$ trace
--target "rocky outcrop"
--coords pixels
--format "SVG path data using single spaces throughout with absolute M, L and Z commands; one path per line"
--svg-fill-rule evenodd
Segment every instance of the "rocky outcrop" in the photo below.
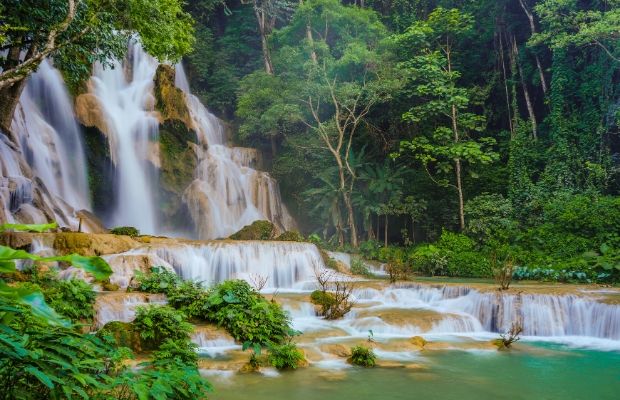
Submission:
M 160 113 L 162 122 L 170 120 L 175 120 L 183 122 L 187 128 L 192 128 L 192 122 L 189 110 L 186 103 L 186 97 L 182 90 L 175 86 L 175 72 L 173 67 L 168 65 L 160 64 L 156 71 L 154 81 L 155 85 L 154 90 L 156 102 L 155 107 Z
M 249 225 L 246 226 L 234 234 L 230 236 L 230 239 L 237 240 L 270 240 L 274 238 L 276 231 L 274 224 L 268 221 L 256 221 Z
M 84 93 L 76 97 L 75 102 L 75 115 L 79 122 L 86 127 L 92 127 L 96 128 L 102 133 L 107 135 L 108 129 L 106 122 L 106 118 L 101 104 L 95 95 L 91 93 Z

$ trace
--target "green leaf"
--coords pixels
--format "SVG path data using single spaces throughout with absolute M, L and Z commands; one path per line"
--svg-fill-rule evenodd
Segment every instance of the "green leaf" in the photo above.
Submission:
M 28 373 L 34 376 L 41 382 L 46 386 L 51 389 L 55 386 L 54 385 L 50 377 L 38 369 L 32 366 L 27 366 L 24 370 Z
M 7 223 L 0 225 L 0 231 L 3 232 L 10 230 L 17 231 L 32 232 L 36 232 L 40 233 L 45 231 L 52 230 L 58 228 L 58 224 L 55 222 L 45 224 L 13 224 Z

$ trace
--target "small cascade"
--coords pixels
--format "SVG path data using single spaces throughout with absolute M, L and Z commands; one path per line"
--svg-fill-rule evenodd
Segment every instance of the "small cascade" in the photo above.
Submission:
M 114 210 L 109 224 L 134 226 L 144 233 L 157 233 L 156 208 L 156 197 L 157 181 L 156 170 L 150 162 L 151 143 L 157 138 L 159 121 L 154 110 L 155 100 L 153 94 L 153 78 L 158 64 L 155 59 L 149 56 L 137 45 L 131 45 L 129 51 L 129 55 L 123 63 L 115 62 L 114 68 L 103 68 L 100 64 L 96 64 L 89 84 L 91 94 L 95 96 L 103 114 L 112 162 L 114 163 L 116 172 Z
M 126 254 L 155 256 L 164 261 L 166 266 L 171 266 L 184 279 L 198 281 L 209 285 L 229 279 L 244 279 L 250 282 L 260 277 L 268 279 L 263 290 L 268 291 L 280 290 L 289 291 L 311 290 L 315 286 L 315 270 L 324 268 L 324 264 L 317 248 L 313 244 L 292 242 L 235 241 L 223 242 L 208 242 L 198 245 L 179 245 L 136 250 Z
M 188 84 L 181 66 L 176 66 L 176 85 L 186 93 L 187 102 L 193 124 L 197 132 L 200 145 L 195 147 L 198 163 L 195 173 L 194 180 L 186 190 L 183 197 L 189 207 L 192 218 L 198 229 L 198 236 L 202 239 L 212 239 L 226 237 L 257 220 L 271 220 L 281 231 L 293 229 L 294 223 L 282 201 L 277 183 L 269 174 L 253 169 L 258 159 L 258 152 L 252 149 L 229 147 L 226 143 L 225 129 L 222 123 L 202 105 L 198 98 L 190 93 Z

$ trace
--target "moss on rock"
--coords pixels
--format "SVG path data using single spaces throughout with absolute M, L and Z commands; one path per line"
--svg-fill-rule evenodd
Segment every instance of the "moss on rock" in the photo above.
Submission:
M 169 65 L 161 64 L 157 68 L 154 80 L 155 86 L 156 109 L 160 112 L 163 120 L 178 120 L 184 122 L 187 127 L 191 126 L 191 120 L 189 110 L 186 103 L 185 95 L 180 89 L 175 86 L 175 72 L 173 67 Z
M 286 231 L 274 239 L 280 241 L 288 241 L 301 242 L 305 241 L 304 237 L 297 231 Z
M 247 225 L 237 232 L 229 237 L 230 239 L 237 240 L 273 240 L 275 233 L 275 226 L 271 222 L 264 220 L 254 221 L 251 225 Z

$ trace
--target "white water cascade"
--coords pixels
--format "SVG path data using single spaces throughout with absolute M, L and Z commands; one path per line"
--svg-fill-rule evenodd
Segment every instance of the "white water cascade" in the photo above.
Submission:
M 116 61 L 114 68 L 104 68 L 98 64 L 94 67 L 94 73 L 89 83 L 91 92 L 97 99 L 102 111 L 109 143 L 111 158 L 117 174 L 115 186 L 114 212 L 110 224 L 134 226 L 144 233 L 157 233 L 157 226 L 155 201 L 156 177 L 150 172 L 154 170 L 149 162 L 152 143 L 157 137 L 159 120 L 154 110 L 153 79 L 158 63 L 143 51 L 139 45 L 130 46 L 128 58 L 122 63 Z
M 78 222 L 77 211 L 90 208 L 90 203 L 87 182 L 87 171 L 80 131 L 74 116 L 71 102 L 60 73 L 45 59 L 36 71 L 29 79 L 18 103 L 12 122 L 12 131 L 16 144 L 3 134 L 0 140 L 0 202 L 2 206 L 0 212 L 0 221 L 32 223 L 42 223 L 54 220 L 63 225 L 77 229 Z
M 294 222 L 281 200 L 277 182 L 265 172 L 254 169 L 258 156 L 257 150 L 253 149 L 227 146 L 224 125 L 204 107 L 197 97 L 190 93 L 188 84 L 182 67 L 177 65 L 175 81 L 178 87 L 185 92 L 188 106 L 193 124 L 198 136 L 199 146 L 195 147 L 198 163 L 195 173 L 195 179 L 186 190 L 183 197 L 187 203 L 201 239 L 212 239 L 226 237 L 257 220 L 270 220 L 282 231 L 294 228 Z
M 35 175 L 43 181 L 50 192 L 76 209 L 87 209 L 90 205 L 87 181 L 87 170 L 80 130 L 73 114 L 72 104 L 60 73 L 45 59 L 37 71 L 29 79 L 14 116 L 12 129 L 20 139 L 22 150 Z
M 256 241 L 213 241 L 198 245 L 190 244 L 181 244 L 173 246 L 164 246 L 128 251 L 124 256 L 143 256 L 162 261 L 163 266 L 172 268 L 184 279 L 197 281 L 210 285 L 230 279 L 244 279 L 249 281 L 261 277 L 267 279 L 264 291 L 284 290 L 289 291 L 302 291 L 314 289 L 315 283 L 315 271 L 325 268 L 320 254 L 315 245 L 307 243 Z

